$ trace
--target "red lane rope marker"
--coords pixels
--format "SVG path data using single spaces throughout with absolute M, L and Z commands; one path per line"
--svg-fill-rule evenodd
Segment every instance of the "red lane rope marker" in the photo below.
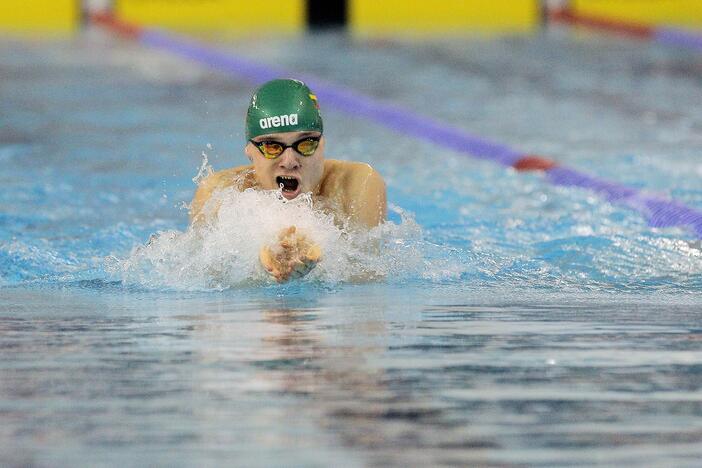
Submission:
M 647 25 L 631 22 L 579 14 L 569 8 L 552 10 L 548 12 L 548 17 L 551 21 L 556 22 L 579 26 L 584 26 L 593 29 L 601 30 L 640 39 L 653 39 L 655 35 L 655 28 Z
M 535 155 L 525 155 L 511 166 L 519 172 L 527 171 L 546 171 L 555 167 L 557 163 L 547 158 Z
M 88 15 L 89 19 L 94 23 L 107 28 L 128 39 L 139 39 L 145 30 L 138 26 L 120 20 L 110 13 L 95 12 Z
M 621 20 L 578 14 L 570 8 L 549 10 L 547 14 L 548 19 L 556 23 L 562 23 L 577 27 L 579 26 L 634 38 L 668 45 L 672 45 L 702 52 L 702 34 L 685 29 L 666 27 L 659 27 Z

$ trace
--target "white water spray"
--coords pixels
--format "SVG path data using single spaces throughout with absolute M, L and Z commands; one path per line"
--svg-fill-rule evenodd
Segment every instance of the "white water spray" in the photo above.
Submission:
M 399 224 L 388 222 L 369 230 L 355 229 L 339 225 L 332 215 L 313 208 L 310 194 L 303 194 L 290 201 L 284 199 L 280 190 L 266 191 L 250 189 L 242 191 L 232 187 L 215 193 L 204 209 L 219 207 L 216 214 L 207 224 L 197 227 L 190 226 L 186 231 L 168 231 L 156 233 L 147 244 L 134 248 L 127 259 L 112 262 L 107 268 L 125 282 L 158 289 L 217 290 L 250 285 L 274 283 L 257 259 L 261 247 L 274 241 L 281 230 L 293 225 L 322 248 L 322 260 L 308 275 L 299 281 L 330 283 L 353 281 L 382 281 L 422 276 L 428 265 L 424 257 L 421 229 L 410 216 L 400 210 L 392 208 L 402 217 Z

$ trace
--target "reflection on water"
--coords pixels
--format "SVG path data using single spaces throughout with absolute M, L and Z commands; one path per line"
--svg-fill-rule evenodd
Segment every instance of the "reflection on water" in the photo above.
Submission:
M 561 464 L 566 463 L 685 464 L 702 455 L 702 373 L 702 335 L 699 329 L 702 309 L 692 305 L 667 306 L 662 302 L 608 304 L 595 297 L 583 297 L 570 307 L 549 302 L 528 306 L 500 302 L 499 297 L 471 297 L 457 289 L 438 290 L 441 300 L 407 286 L 393 291 L 369 285 L 312 294 L 279 296 L 265 292 L 192 296 L 97 294 L 93 291 L 5 289 L 0 316 L 0 415 L 0 461 L 6 464 L 48 466 L 157 464 L 183 466 L 231 463 L 250 466 L 331 465 L 359 466 Z

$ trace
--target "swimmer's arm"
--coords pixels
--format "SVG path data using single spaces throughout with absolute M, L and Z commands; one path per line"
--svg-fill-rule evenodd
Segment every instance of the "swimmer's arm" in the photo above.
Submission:
M 235 184 L 238 176 L 245 171 L 250 169 L 250 166 L 240 166 L 235 168 L 219 171 L 211 174 L 199 183 L 193 199 L 191 203 L 189 212 L 191 224 L 198 225 L 216 216 L 219 208 L 219 204 L 212 206 L 207 206 L 214 192 L 227 188 Z
M 350 194 L 355 195 L 356 199 L 352 206 L 352 218 L 361 224 L 369 228 L 374 227 L 385 221 L 387 213 L 387 208 L 386 187 L 383 179 L 377 171 L 367 164 L 364 164 L 353 174 Z
M 217 185 L 212 181 L 214 174 L 201 181 L 197 188 L 193 199 L 191 203 L 189 212 L 191 224 L 202 224 L 205 220 L 205 216 L 202 211 L 205 205 L 210 198 Z

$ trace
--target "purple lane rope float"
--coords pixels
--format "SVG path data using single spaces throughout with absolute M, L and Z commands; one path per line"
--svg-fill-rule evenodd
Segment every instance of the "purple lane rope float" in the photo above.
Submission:
M 652 228 L 681 227 L 691 229 L 697 239 L 702 239 L 702 212 L 676 201 L 662 197 L 644 193 L 630 187 L 600 179 L 560 165 L 550 159 L 517 151 L 507 146 L 472 135 L 461 129 L 372 98 L 312 77 L 296 75 L 312 88 L 319 99 L 328 107 L 370 120 L 401 133 L 438 144 L 475 158 L 492 161 L 519 171 L 539 171 L 544 173 L 548 181 L 555 185 L 588 189 L 597 193 L 610 202 L 624 205 L 642 214 Z M 289 71 L 258 63 L 252 60 L 218 51 L 196 42 L 158 31 L 147 29 L 121 21 L 108 14 L 98 13 L 90 16 L 93 22 L 126 37 L 136 40 L 144 45 L 164 50 L 200 63 L 238 78 L 259 84 L 278 77 L 292 75 Z

